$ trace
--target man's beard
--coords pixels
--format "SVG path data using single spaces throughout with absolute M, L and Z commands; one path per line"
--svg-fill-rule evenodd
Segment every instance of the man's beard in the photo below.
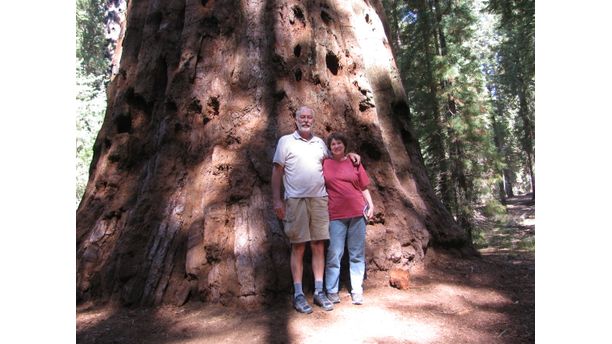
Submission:
M 312 126 L 310 126 L 298 125 L 298 131 L 303 132 L 310 132 L 312 128 Z

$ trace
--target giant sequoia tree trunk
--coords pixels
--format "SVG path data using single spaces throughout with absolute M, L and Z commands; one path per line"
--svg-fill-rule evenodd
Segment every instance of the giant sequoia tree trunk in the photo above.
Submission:
M 394 267 L 406 270 L 423 259 L 429 245 L 471 248 L 465 234 L 434 195 L 424 169 L 418 146 L 407 119 L 408 107 L 383 26 L 382 9 L 378 1 L 311 0 L 212 1 L 191 0 L 130 1 L 119 72 L 109 86 L 107 115 L 96 141 L 88 186 L 77 212 L 77 299 L 115 300 L 125 304 L 182 303 L 191 298 L 214 302 L 240 302 L 257 305 L 270 295 L 289 292 L 291 285 L 289 266 L 289 244 L 272 210 L 270 182 L 273 155 L 277 138 L 294 130 L 292 114 L 303 103 L 316 110 L 315 132 L 323 138 L 332 131 L 343 131 L 352 139 L 353 150 L 361 154 L 372 181 L 371 191 L 378 211 L 367 229 L 367 267 L 373 271 L 384 271 Z

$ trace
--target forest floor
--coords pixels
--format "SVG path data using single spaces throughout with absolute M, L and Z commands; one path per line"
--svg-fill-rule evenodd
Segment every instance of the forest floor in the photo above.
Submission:
M 478 246 L 481 257 L 459 258 L 448 253 L 428 251 L 425 265 L 410 274 L 410 287 L 406 290 L 399 290 L 388 286 L 386 275 L 368 276 L 364 286 L 364 305 L 353 305 L 346 290 L 341 291 L 341 303 L 334 305 L 334 310 L 327 312 L 315 306 L 312 314 L 300 314 L 293 310 L 289 299 L 260 311 L 246 311 L 237 307 L 214 305 L 191 302 L 181 307 L 169 306 L 145 309 L 130 309 L 84 304 L 77 306 L 76 323 L 77 343 L 327 343 L 535 343 L 535 206 L 528 195 L 510 199 L 507 205 L 507 214 L 489 219 L 481 218 L 478 223 Z

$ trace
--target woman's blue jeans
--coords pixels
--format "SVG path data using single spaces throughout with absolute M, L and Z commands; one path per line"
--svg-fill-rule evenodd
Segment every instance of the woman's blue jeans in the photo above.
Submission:
M 336 220 L 330 221 L 330 244 L 327 252 L 325 274 L 325 284 L 327 293 L 338 293 L 339 287 L 340 267 L 341 259 L 344 253 L 345 241 L 347 245 L 349 254 L 349 262 L 350 278 L 352 293 L 363 293 L 363 289 L 362 285 L 365 269 L 365 240 L 366 228 L 365 219 L 361 216 L 352 218 Z

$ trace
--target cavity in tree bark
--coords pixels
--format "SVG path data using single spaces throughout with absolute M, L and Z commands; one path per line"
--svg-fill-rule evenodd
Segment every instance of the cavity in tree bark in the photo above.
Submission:
M 77 212 L 77 300 L 90 299 L 120 301 L 123 305 L 173 303 L 182 304 L 190 298 L 212 302 L 258 304 L 271 295 L 290 292 L 289 244 L 272 209 L 270 182 L 274 149 L 279 137 L 294 130 L 293 113 L 300 105 L 308 105 L 316 111 L 315 133 L 324 138 L 332 131 L 345 132 L 351 140 L 351 150 L 360 153 L 372 181 L 371 190 L 377 211 L 367 230 L 367 265 L 370 272 L 399 268 L 406 270 L 423 259 L 429 246 L 469 247 L 465 234 L 435 197 L 425 173 L 417 142 L 409 126 L 408 105 L 385 33 L 381 6 L 378 1 L 145 1 L 129 2 L 119 70 L 108 88 L 108 110 L 95 144 L 88 187 Z

